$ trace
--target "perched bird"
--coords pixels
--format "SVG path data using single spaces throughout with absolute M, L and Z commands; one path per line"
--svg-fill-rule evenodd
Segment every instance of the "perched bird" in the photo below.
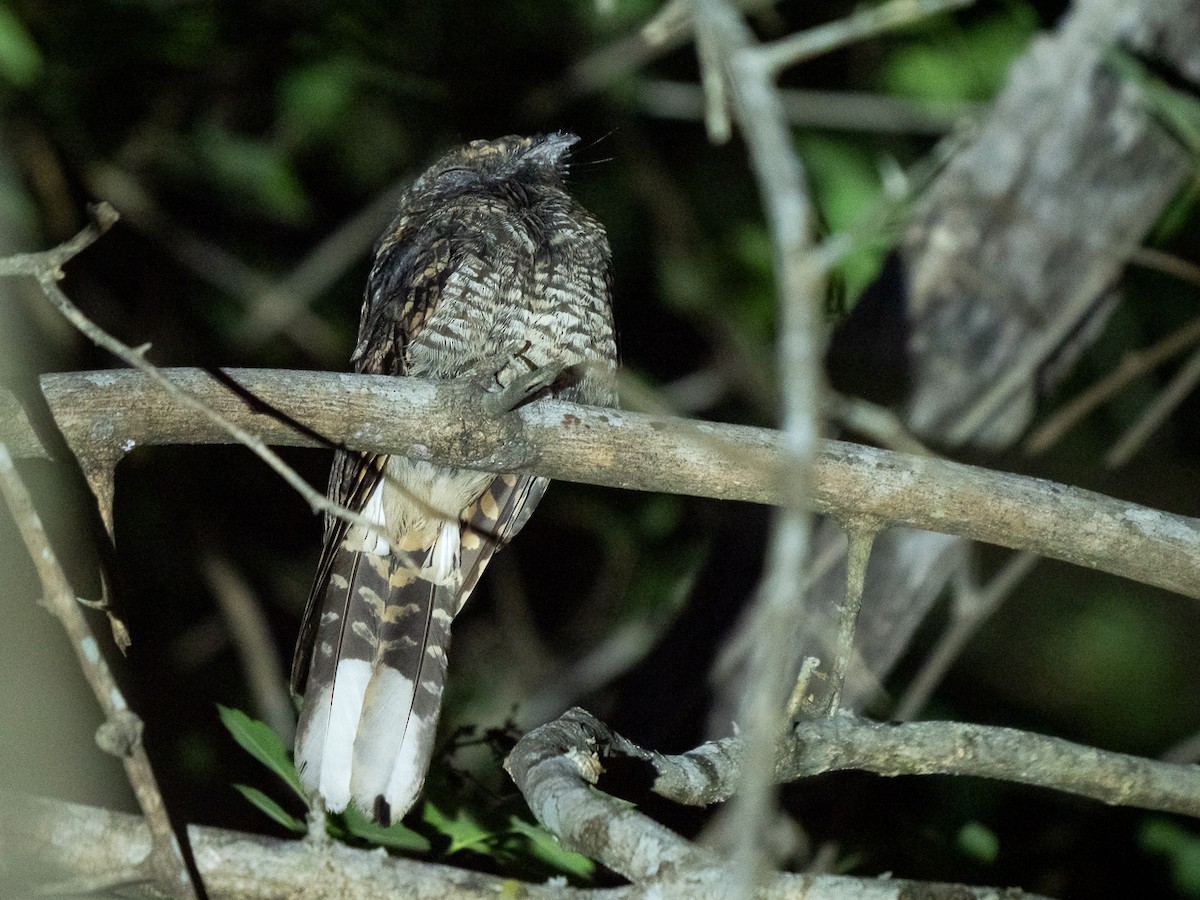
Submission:
M 304 693 L 294 753 L 303 784 L 335 812 L 352 803 L 384 824 L 405 815 L 422 787 L 431 756 L 446 671 L 451 626 L 493 553 L 518 533 L 547 488 L 546 478 L 443 467 L 401 457 L 338 451 L 331 472 L 329 496 L 379 526 L 370 530 L 329 516 L 317 576 L 307 605 L 292 671 L 292 691 Z M 447 154 L 416 180 L 401 198 L 397 215 L 378 243 L 366 289 L 353 365 L 356 372 L 440 379 L 473 378 L 497 393 L 545 371 L 550 382 L 537 392 L 587 404 L 615 406 L 617 357 L 611 307 L 610 251 L 604 229 L 564 188 L 568 150 L 579 138 L 557 133 L 472 142 Z

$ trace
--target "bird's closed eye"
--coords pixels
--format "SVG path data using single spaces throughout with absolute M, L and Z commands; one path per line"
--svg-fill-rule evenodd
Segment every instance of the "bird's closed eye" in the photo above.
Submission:
M 477 178 L 477 174 L 474 170 L 463 167 L 451 167 L 438 173 L 435 180 L 439 185 L 446 186 L 455 186 L 465 184 Z

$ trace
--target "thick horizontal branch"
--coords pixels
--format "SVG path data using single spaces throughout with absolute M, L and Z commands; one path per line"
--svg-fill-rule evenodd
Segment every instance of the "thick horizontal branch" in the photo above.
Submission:
M 530 884 L 443 865 L 387 856 L 382 850 L 356 849 L 334 841 L 318 844 L 194 825 L 188 828 L 189 843 L 209 898 L 337 897 L 342 898 L 415 897 L 454 900 L 495 900 L 518 888 L 519 896 L 533 900 L 635 900 L 648 894 L 642 889 L 577 890 L 563 886 Z M 161 896 L 152 884 L 144 883 L 143 867 L 150 850 L 150 833 L 141 817 L 98 808 L 26 796 L 4 795 L 0 810 L 0 889 L 2 896 L 30 896 L 39 893 L 74 895 L 88 893 L 141 897 Z
M 694 885 L 689 873 L 666 871 L 646 883 L 606 889 L 575 889 L 560 883 L 533 884 L 433 863 L 389 856 L 379 850 L 356 849 L 336 842 L 317 844 L 194 825 L 188 828 L 189 839 L 208 897 L 253 900 L 282 897 L 336 897 L 340 898 L 419 897 L 428 900 L 489 900 L 513 895 L 530 900 L 649 900 L 666 896 L 721 897 L 720 891 L 672 893 L 670 888 Z M 0 809 L 0 891 L 5 895 L 112 893 L 130 897 L 157 897 L 156 888 L 143 880 L 142 867 L 149 852 L 150 836 L 144 821 L 137 816 L 55 800 L 5 795 Z M 883 878 L 783 875 L 762 896 L 784 900 L 893 900 L 915 896 L 961 900 L 998 900 L 1014 896 L 1008 889 L 980 888 Z
M 236 391 L 201 369 L 171 369 L 167 376 L 229 419 L 276 445 L 315 446 L 332 443 L 478 469 L 537 473 L 554 478 L 624 488 L 774 504 L 782 502 L 789 469 L 777 431 L 626 412 L 543 400 L 501 418 L 488 413 L 480 388 L 468 383 L 276 370 L 225 370 Z M 1200 598 L 1200 522 L 1057 483 L 930 458 L 912 456 L 836 441 L 825 441 L 812 471 L 812 507 L 840 518 L 867 515 L 897 524 L 979 540 L 1087 566 Z M 174 401 L 139 372 L 118 370 L 42 376 L 43 391 L 67 441 L 79 457 L 115 457 L 143 444 L 224 443 L 231 439 L 203 417 Z M 301 430 L 270 410 L 280 410 L 310 431 Z

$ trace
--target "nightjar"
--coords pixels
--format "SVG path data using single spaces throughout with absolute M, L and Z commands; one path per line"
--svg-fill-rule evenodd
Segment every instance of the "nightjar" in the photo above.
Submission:
M 546 478 L 443 467 L 395 456 L 338 451 L 331 472 L 329 496 L 377 524 L 377 531 L 327 517 L 323 550 L 292 667 L 292 690 L 304 695 L 294 753 L 302 782 L 334 812 L 352 803 L 384 823 L 403 816 L 415 802 L 430 762 L 446 671 L 451 622 L 466 601 L 493 553 L 518 533 L 547 488 Z M 557 133 L 472 142 L 447 154 L 416 180 L 401 198 L 397 215 L 376 246 L 352 361 L 355 372 L 443 379 L 473 378 L 497 392 L 534 371 L 562 371 L 542 393 L 592 405 L 615 405 L 617 357 L 611 307 L 610 252 L 604 228 L 564 189 L 568 150 L 579 138 Z

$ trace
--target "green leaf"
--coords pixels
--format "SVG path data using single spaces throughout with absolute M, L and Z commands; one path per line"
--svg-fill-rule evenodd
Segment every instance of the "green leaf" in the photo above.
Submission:
M 218 705 L 218 710 L 222 722 L 238 744 L 260 762 L 285 781 L 301 799 L 308 803 L 308 797 L 299 780 L 295 767 L 281 738 L 265 724 L 251 718 L 242 711 Z
M 427 839 L 398 822 L 386 828 L 370 819 L 352 805 L 347 807 L 342 816 L 347 833 L 369 843 L 411 852 L 429 851 L 431 845 Z M 335 832 L 335 837 L 342 837 Z
M 871 221 L 884 198 L 877 163 L 863 148 L 846 139 L 821 135 L 806 135 L 797 140 L 797 148 L 808 170 L 814 193 L 822 218 L 833 234 L 846 234 L 852 247 L 837 263 L 836 269 L 843 282 L 846 295 L 856 298 L 877 276 L 890 241 L 872 233 Z
M 202 123 L 195 136 L 194 146 L 206 170 L 207 175 L 219 189 L 256 206 L 258 215 L 293 225 L 303 222 L 311 213 L 309 200 L 283 149 L 267 141 L 229 131 L 214 123 Z
M 969 821 L 962 826 L 957 836 L 957 843 L 960 850 L 967 855 L 979 862 L 990 865 L 995 863 L 1000 851 L 999 839 L 995 833 L 985 825 L 977 821 Z
M 233 787 L 237 790 L 252 804 L 282 826 L 296 833 L 306 833 L 305 823 L 288 813 L 274 800 L 255 788 L 240 784 L 234 784 Z
M 510 820 L 511 831 L 523 837 L 530 843 L 530 854 L 549 866 L 581 879 L 591 879 L 595 871 L 595 864 L 589 859 L 581 854 L 565 849 L 552 834 L 541 827 L 512 816 Z
M 330 135 L 345 124 L 345 118 L 354 103 L 358 77 L 353 63 L 347 60 L 330 60 L 303 67 L 287 73 L 280 82 L 281 118 L 306 137 Z
M 1181 894 L 1193 897 L 1200 897 L 1200 839 L 1190 833 L 1186 827 L 1167 819 L 1151 818 L 1141 828 L 1137 840 L 1144 851 L 1164 857 L 1171 869 L 1174 884 Z
M 493 832 L 486 828 L 466 808 L 461 808 L 456 811 L 453 818 L 449 818 L 431 803 L 427 803 L 424 812 L 424 821 L 441 833 L 450 838 L 450 845 L 445 854 L 449 855 L 463 849 L 472 849 L 486 853 L 485 846 L 493 837 Z
M 43 58 L 38 48 L 24 26 L 6 5 L 0 5 L 0 75 L 17 86 L 27 86 L 33 83 L 41 73 L 43 65 Z

